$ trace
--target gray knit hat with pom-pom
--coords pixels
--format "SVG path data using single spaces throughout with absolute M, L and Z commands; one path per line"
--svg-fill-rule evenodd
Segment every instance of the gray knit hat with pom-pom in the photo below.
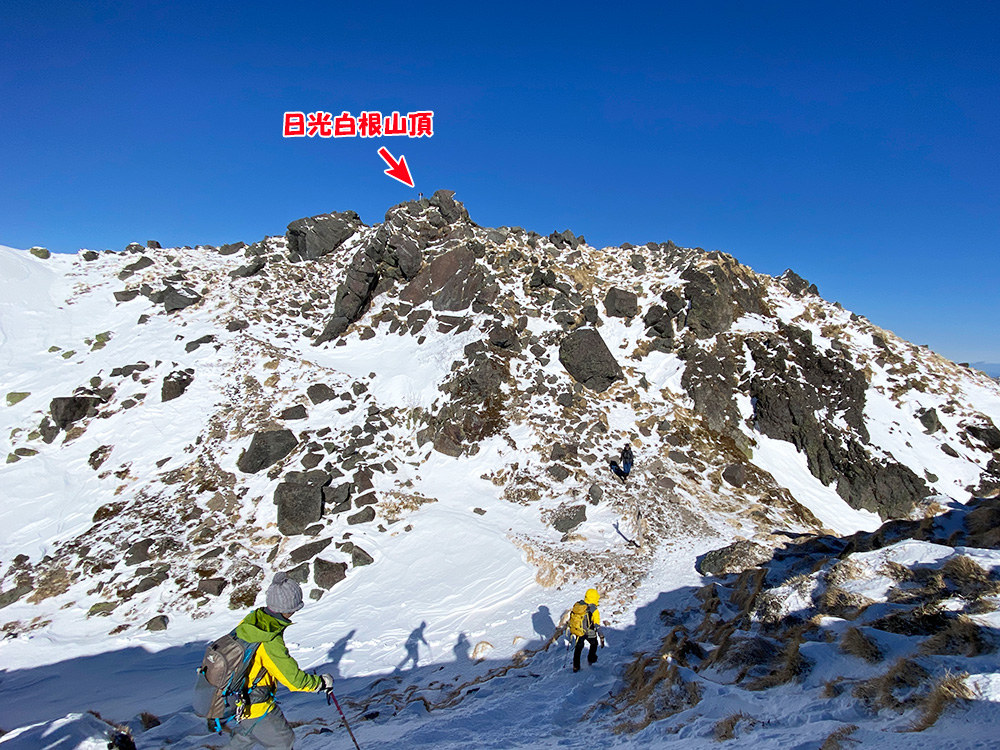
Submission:
M 293 613 L 303 608 L 303 597 L 300 585 L 295 581 L 289 578 L 285 572 L 279 572 L 274 575 L 273 581 L 266 593 L 266 606 L 274 612 L 285 614 Z

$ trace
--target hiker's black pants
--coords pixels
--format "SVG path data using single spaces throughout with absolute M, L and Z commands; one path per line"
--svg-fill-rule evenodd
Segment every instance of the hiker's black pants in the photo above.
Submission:
M 581 665 L 581 656 L 586 642 L 589 642 L 590 645 L 588 657 L 588 664 L 594 664 L 597 660 L 598 640 L 596 636 L 592 637 L 586 635 L 577 637 L 575 646 L 573 663 L 574 669 L 579 670 Z

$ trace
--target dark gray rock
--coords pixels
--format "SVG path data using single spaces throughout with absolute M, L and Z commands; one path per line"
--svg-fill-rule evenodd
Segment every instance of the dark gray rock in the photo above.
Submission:
M 253 438 L 249 447 L 240 457 L 237 463 L 239 470 L 245 473 L 255 473 L 276 463 L 287 456 L 297 446 L 298 442 L 291 430 L 275 430 L 256 433 Z
M 595 329 L 587 327 L 577 329 L 569 333 L 560 344 L 559 357 L 560 361 L 569 373 L 576 381 L 597 392 L 602 392 L 608 389 L 614 381 L 624 378 L 620 367 L 600 335 Z
M 608 292 L 604 301 L 606 311 L 609 316 L 616 317 L 630 318 L 636 316 L 638 312 L 637 294 L 616 287 L 612 287 Z
M 166 313 L 169 313 L 186 308 L 199 302 L 202 298 L 196 294 L 185 294 L 171 287 L 167 287 L 164 291 L 162 299 Z
M 327 385 L 322 383 L 318 383 L 307 387 L 307 396 L 314 405 L 337 398 L 339 394 Z
M 291 552 L 289 557 L 291 565 L 295 565 L 311 559 L 326 549 L 331 544 L 332 540 L 328 538 L 303 545 L 297 548 Z
M 404 279 L 409 280 L 414 279 L 421 269 L 423 261 L 422 253 L 418 244 L 410 238 L 400 235 L 392 235 L 388 241 L 388 246 L 394 253 L 401 273 Z
M 145 256 L 126 266 L 124 270 L 129 272 L 134 273 L 154 265 L 154 261 L 149 257 Z
M 943 427 L 935 408 L 920 410 L 917 414 L 918 419 L 925 429 L 925 434 L 932 434 Z
M 287 473 L 282 479 L 286 482 L 296 484 L 303 484 L 318 487 L 324 487 L 331 481 L 332 477 L 330 473 L 322 470 L 311 470 L 309 471 L 292 471 Z
M 441 215 L 448 224 L 452 224 L 470 221 L 468 213 L 462 203 L 454 200 L 454 191 L 448 190 L 437 190 L 429 200 L 429 204 L 438 208 Z
M 234 279 L 251 277 L 259 273 L 265 266 L 267 261 L 262 257 L 257 257 L 250 263 L 239 267 L 229 272 L 229 276 Z
M 690 305 L 686 320 L 686 324 L 698 338 L 709 338 L 728 329 L 737 318 L 747 313 L 766 315 L 768 311 L 764 304 L 765 291 L 755 274 L 730 257 L 719 254 L 714 263 L 703 267 L 689 266 L 680 275 L 685 281 L 684 294 Z
M 741 464 L 731 464 L 722 472 L 722 478 L 729 484 L 740 489 L 745 485 L 747 477 L 747 473 L 745 465 Z
M 324 589 L 328 590 L 346 578 L 347 564 L 343 562 L 333 562 L 321 558 L 314 560 L 313 567 L 313 575 L 315 584 Z
M 941 450 L 947 455 L 954 458 L 959 458 L 960 454 L 949 444 L 945 443 L 941 445 Z
M 135 299 L 140 293 L 138 289 L 134 289 L 130 290 L 114 291 L 114 297 L 117 302 L 127 302 Z
M 790 269 L 787 269 L 781 277 L 779 277 L 779 281 L 792 293 L 798 296 L 806 294 L 818 295 L 819 291 L 815 284 L 811 284 L 800 276 Z
M 201 345 L 211 343 L 215 341 L 215 335 L 207 334 L 193 341 L 189 342 L 185 345 L 185 352 L 190 353 L 198 349 Z
M 354 525 L 371 522 L 375 519 L 375 510 L 371 506 L 367 506 L 358 512 L 346 518 L 349 525 Z
M 20 599 L 34 590 L 33 586 L 27 583 L 21 583 L 16 585 L 11 589 L 0 594 L 0 609 L 7 607 Z
M 161 245 L 158 241 L 154 240 L 148 240 L 146 244 L 147 249 L 162 249 Z
M 589 501 L 592 505 L 596 505 L 603 499 L 604 493 L 603 487 L 599 484 L 595 483 L 590 486 L 588 493 Z
M 200 580 L 197 587 L 200 592 L 216 597 L 221 595 L 228 582 L 225 578 L 208 578 Z
M 966 425 L 965 430 L 969 435 L 985 444 L 988 450 L 993 451 L 1000 450 L 1000 430 L 991 421 L 986 424 L 978 425 Z
M 372 480 L 372 471 L 365 469 L 356 471 L 353 480 L 352 493 L 356 506 L 360 507 L 377 503 L 377 499 L 375 493 Z
M 190 368 L 187 369 L 175 371 L 165 376 L 161 388 L 161 401 L 166 402 L 174 399 L 182 395 L 193 381 L 194 377 L 194 370 Z
M 247 247 L 244 242 L 240 241 L 241 242 L 224 244 L 218 248 L 218 253 L 225 256 L 234 254 Z
M 351 483 L 343 483 L 334 487 L 325 487 L 323 490 L 324 506 L 328 508 L 333 508 L 332 512 L 337 513 L 350 509 L 350 505 Z M 346 504 L 342 511 L 337 509 Z
M 374 562 L 374 558 L 364 550 L 356 545 L 354 545 L 351 552 L 353 567 L 358 567 L 368 565 Z
M 334 251 L 363 226 L 360 218 L 353 210 L 304 218 L 292 222 L 288 225 L 286 234 L 289 250 L 289 256 L 292 261 L 315 260 Z
M 159 632 L 167 630 L 169 619 L 167 615 L 159 615 L 152 618 L 144 625 L 145 629 L 151 632 Z
M 565 467 L 559 464 L 555 464 L 547 467 L 546 472 L 557 481 L 563 481 L 570 476 L 571 472 Z
M 567 533 L 580 524 L 586 521 L 586 506 L 582 504 L 559 508 L 550 521 L 553 528 L 562 533 Z
M 242 320 L 234 320 L 227 323 L 226 330 L 230 332 L 236 332 L 244 330 L 249 327 L 249 322 Z
M 277 522 L 279 531 L 286 536 L 290 536 L 303 533 L 309 525 L 322 519 L 323 500 L 321 487 L 300 484 L 282 483 L 277 486 L 274 495 L 274 501 L 277 506 Z
M 308 415 L 304 405 L 299 404 L 288 408 L 282 411 L 278 416 L 279 419 L 284 420 L 295 420 L 306 419 Z
M 85 261 L 90 262 L 95 261 L 99 258 L 99 254 L 93 251 L 87 250 L 82 253 L 82 257 Z
M 95 413 L 98 406 L 104 402 L 101 398 L 92 396 L 73 396 L 71 397 L 58 397 L 51 400 L 49 409 L 51 418 L 57 429 L 65 429 L 71 424 Z
M 151 548 L 155 541 L 153 538 L 147 538 L 132 544 L 126 551 L 124 558 L 125 564 L 130 566 L 139 564 L 151 560 Z
M 304 585 L 309 581 L 310 566 L 308 562 L 304 562 L 287 571 L 287 574 L 290 579 Z
M 630 258 L 630 266 L 639 273 L 644 273 L 647 271 L 645 260 L 642 255 L 636 254 L 632 254 Z
M 748 569 L 764 565 L 772 559 L 773 550 L 751 541 L 741 540 L 720 549 L 708 552 L 696 562 L 696 569 L 701 576 L 714 576 L 740 573 Z
M 486 288 L 488 278 L 486 272 L 478 265 L 474 252 L 466 247 L 459 247 L 441 254 L 420 271 L 400 294 L 400 300 L 418 306 L 430 300 L 435 311 L 458 311 L 468 309 Z M 486 303 L 491 303 L 492 299 L 487 297 L 480 300 Z

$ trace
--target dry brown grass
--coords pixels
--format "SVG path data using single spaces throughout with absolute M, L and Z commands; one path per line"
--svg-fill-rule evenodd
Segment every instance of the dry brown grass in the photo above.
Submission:
M 753 717 L 742 712 L 737 712 L 715 723 L 713 727 L 713 738 L 718 742 L 728 741 L 736 738 L 738 726 L 743 723 L 747 729 L 751 729 L 757 724 L 757 720 Z
M 835 584 L 827 586 L 818 599 L 817 605 L 821 613 L 831 615 L 849 620 L 855 619 L 869 606 L 875 602 L 859 594 L 850 592 Z
M 1000 581 L 993 578 L 989 572 L 970 557 L 963 555 L 951 558 L 944 563 L 940 570 L 945 582 L 964 599 L 973 600 L 1000 593 Z
M 610 704 L 622 718 L 612 729 L 617 733 L 633 733 L 641 730 L 653 722 L 661 720 L 697 705 L 703 695 L 700 683 L 685 680 L 681 674 L 678 662 L 668 653 L 640 653 L 625 669 L 622 689 L 610 699 Z
M 834 564 L 826 575 L 826 582 L 828 586 L 839 586 L 848 581 L 861 579 L 869 575 L 868 569 L 856 561 L 852 558 L 847 558 Z
M 844 750 L 846 742 L 856 743 L 861 741 L 852 739 L 849 736 L 858 730 L 858 725 L 847 725 L 836 730 L 826 737 L 818 750 Z
M 872 638 L 857 627 L 850 627 L 845 632 L 841 640 L 840 651 L 861 658 L 870 663 L 877 663 L 882 661 L 884 657 L 882 652 L 877 643 Z
M 808 673 L 812 665 L 800 652 L 800 647 L 803 641 L 803 629 L 789 633 L 788 641 L 783 651 L 777 668 L 767 675 L 752 681 L 746 685 L 747 689 L 756 691 L 767 689 L 793 681 Z
M 946 674 L 935 682 L 927 694 L 919 702 L 919 715 L 906 731 L 915 732 L 923 731 L 933 725 L 948 708 L 960 702 L 970 700 L 974 697 L 972 692 L 964 680 L 969 676 L 966 672 L 958 674 Z
M 863 702 L 868 708 L 876 712 L 885 709 L 901 710 L 915 703 L 914 693 L 929 677 L 928 671 L 912 660 L 901 658 L 894 663 L 885 674 L 858 683 L 853 690 L 852 695 Z
M 989 634 L 988 630 L 965 615 L 960 615 L 950 622 L 947 628 L 936 633 L 925 640 L 920 646 L 920 653 L 924 654 L 947 655 L 959 655 L 969 657 L 975 657 L 983 654 L 996 652 L 996 646 Z

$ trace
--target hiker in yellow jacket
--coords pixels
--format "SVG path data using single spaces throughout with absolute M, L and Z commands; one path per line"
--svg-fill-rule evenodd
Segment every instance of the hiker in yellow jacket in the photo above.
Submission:
M 597 660 L 598 638 L 604 646 L 604 638 L 600 630 L 600 615 L 597 607 L 600 597 L 596 589 L 591 588 L 586 591 L 584 599 L 576 603 L 571 610 L 569 620 L 569 628 L 572 635 L 576 636 L 573 663 L 573 671 L 578 672 L 581 667 L 581 657 L 585 643 L 589 643 L 588 664 L 594 664 Z
M 288 651 L 283 636 L 285 630 L 291 623 L 291 615 L 303 607 L 302 587 L 283 572 L 278 572 L 266 593 L 266 607 L 259 608 L 250 613 L 236 628 L 236 636 L 250 643 L 259 643 L 248 676 L 248 684 L 251 688 L 249 710 L 235 728 L 229 749 L 248 750 L 258 744 L 267 750 L 291 750 L 294 742 L 294 733 L 274 699 L 276 688 L 279 683 L 294 691 L 329 691 L 333 685 L 333 677 L 327 674 L 311 675 L 303 672 Z

